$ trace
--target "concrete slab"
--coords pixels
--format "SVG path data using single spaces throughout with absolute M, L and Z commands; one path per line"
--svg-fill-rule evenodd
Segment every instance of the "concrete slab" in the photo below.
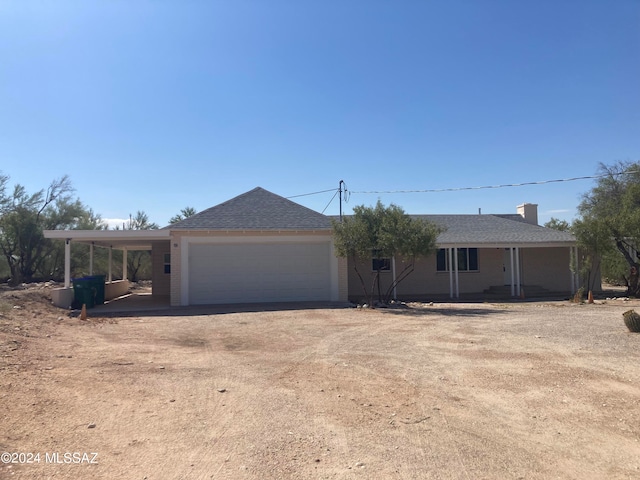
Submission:
M 170 309 L 170 301 L 169 296 L 154 296 L 149 292 L 132 292 L 105 302 L 103 305 L 98 305 L 90 310 L 95 314 L 106 313 L 104 314 L 150 311 L 166 310 Z

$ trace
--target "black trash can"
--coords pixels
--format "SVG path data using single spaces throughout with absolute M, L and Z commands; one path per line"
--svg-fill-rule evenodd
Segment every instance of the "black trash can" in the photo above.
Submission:
M 83 277 L 88 280 L 95 290 L 94 305 L 100 305 L 104 304 L 105 298 L 105 275 L 92 275 L 92 276 Z
M 75 308 L 81 308 L 83 304 L 88 308 L 93 308 L 95 305 L 95 287 L 93 286 L 91 281 L 83 277 L 84 278 L 73 279 L 74 299 L 74 304 Z

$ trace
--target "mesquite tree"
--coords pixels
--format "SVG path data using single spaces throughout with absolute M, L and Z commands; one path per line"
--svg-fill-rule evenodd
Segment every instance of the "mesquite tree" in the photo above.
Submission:
M 613 253 L 624 259 L 628 267 L 628 274 L 623 276 L 628 288 L 628 295 L 640 297 L 640 285 L 638 273 L 640 267 L 638 253 L 640 246 L 640 163 L 619 162 L 611 166 L 600 165 L 600 176 L 595 187 L 584 196 L 579 208 L 581 218 L 575 221 L 573 228 L 577 237 L 582 244 L 592 248 L 595 253 L 605 258 Z
M 344 217 L 342 222 L 333 221 L 334 240 L 337 255 L 349 259 L 359 279 L 365 296 L 371 302 L 377 288 L 378 300 L 385 303 L 389 301 L 396 286 L 409 276 L 414 270 L 415 261 L 419 258 L 427 256 L 436 251 L 436 239 L 441 230 L 438 226 L 424 220 L 412 218 L 402 208 L 392 204 L 386 208 L 379 200 L 375 207 L 357 206 L 353 209 L 353 215 Z M 385 266 L 383 259 L 396 258 L 401 266 L 394 279 L 383 294 L 380 283 L 380 272 Z M 374 269 L 369 289 L 365 280 L 366 274 L 358 269 L 358 262 L 373 260 Z
M 0 180 L 0 251 L 9 267 L 12 285 L 30 281 L 38 274 L 42 275 L 44 271 L 50 269 L 50 260 L 56 248 L 52 242 L 44 238 L 43 229 L 53 229 L 74 228 L 80 218 L 86 213 L 86 209 L 78 200 L 74 200 L 71 195 L 73 191 L 69 178 L 64 176 L 51 182 L 48 188 L 29 194 L 23 186 L 15 185 L 12 193 L 7 195 L 6 188 L 8 176 L 1 175 Z

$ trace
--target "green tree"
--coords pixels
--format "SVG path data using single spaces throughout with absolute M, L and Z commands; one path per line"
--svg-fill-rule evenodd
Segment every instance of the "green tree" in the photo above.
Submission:
M 602 223 L 593 221 L 586 222 L 580 219 L 576 219 L 570 229 L 576 237 L 578 241 L 579 250 L 581 254 L 580 269 L 574 263 L 573 257 L 571 267 L 572 271 L 579 273 L 583 280 L 582 284 L 587 286 L 587 291 L 593 291 L 596 282 L 602 272 L 602 258 L 610 251 L 611 241 L 608 231 Z
M 344 218 L 342 222 L 333 221 L 334 241 L 337 255 L 350 259 L 361 284 L 365 297 L 372 301 L 376 288 L 379 302 L 388 302 L 391 298 L 394 288 L 413 272 L 416 259 L 432 254 L 436 249 L 436 238 L 442 229 L 429 222 L 413 218 L 405 213 L 403 209 L 393 204 L 386 208 L 379 200 L 375 207 L 355 206 L 353 215 Z M 395 279 L 383 294 L 380 284 L 380 272 L 385 266 L 383 260 L 395 257 L 400 262 L 401 268 Z M 371 286 L 368 290 L 363 274 L 358 268 L 358 262 L 367 261 L 374 259 L 375 270 L 371 276 Z
M 9 180 L 9 176 L 0 173 L 0 218 L 6 213 L 9 205 L 10 205 L 11 201 L 10 197 L 8 196 L 6 191 L 7 189 L 7 185 Z
M 135 250 L 127 253 L 127 265 L 128 275 L 131 281 L 136 282 L 142 279 L 150 277 L 151 267 L 151 251 Z M 147 214 L 143 211 L 137 211 L 135 216 L 130 216 L 129 222 L 125 224 L 125 230 L 153 230 L 159 228 L 158 224 L 151 222 Z
M 628 287 L 628 295 L 640 297 L 640 284 L 638 280 L 638 271 L 639 267 L 638 248 L 640 244 L 640 162 L 619 162 L 610 166 L 601 164 L 599 168 L 600 177 L 592 190 L 584 195 L 579 207 L 581 219 L 575 222 L 575 234 L 581 243 L 592 246 L 594 251 L 607 261 L 606 266 L 620 265 L 620 262 L 611 261 L 617 256 L 626 262 L 627 272 L 622 276 Z M 607 276 L 607 272 L 602 272 Z
M 2 175 L 0 179 L 0 250 L 6 261 L 11 275 L 10 283 L 14 285 L 32 280 L 37 273 L 46 276 L 53 267 L 52 254 L 56 248 L 53 242 L 44 238 L 43 230 L 74 228 L 86 210 L 79 200 L 73 200 L 71 194 L 74 190 L 67 175 L 51 182 L 48 188 L 29 195 L 23 186 L 16 184 L 11 195 L 7 194 L 6 188 L 9 177 Z
M 81 277 L 89 274 L 90 256 L 90 246 L 86 244 L 74 242 L 71 249 L 71 274 L 73 278 Z M 108 229 L 108 225 L 102 220 L 101 216 L 89 208 L 84 208 L 78 218 L 76 224 L 70 229 L 85 230 L 104 230 Z M 51 254 L 51 258 L 49 264 L 52 266 L 46 271 L 45 278 L 50 278 L 61 281 L 64 277 L 64 242 L 55 241 L 54 244 L 55 249 Z M 108 270 L 108 250 L 103 248 L 94 248 L 93 261 L 94 272 L 101 272 L 106 273 Z
M 560 231 L 567 232 L 571 231 L 571 225 L 567 221 L 559 219 L 553 217 L 543 225 L 544 227 Z
M 169 223 L 170 224 L 174 224 L 179 222 L 197 213 L 197 211 L 192 207 L 185 207 L 176 215 L 170 218 Z

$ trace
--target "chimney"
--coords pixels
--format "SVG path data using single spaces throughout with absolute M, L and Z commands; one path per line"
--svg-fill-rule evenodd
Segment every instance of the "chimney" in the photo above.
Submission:
M 538 204 L 525 203 L 517 206 L 517 213 L 522 216 L 525 222 L 534 225 L 538 225 L 538 214 L 537 210 Z

